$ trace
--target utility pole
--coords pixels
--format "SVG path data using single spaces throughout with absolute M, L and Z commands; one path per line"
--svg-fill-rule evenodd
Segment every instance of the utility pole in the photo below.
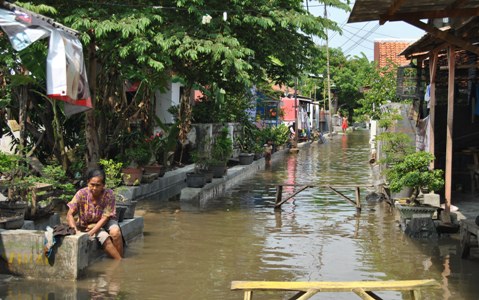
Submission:
M 328 124 L 329 132 L 331 138 L 333 130 L 332 125 L 332 116 L 333 116 L 331 100 L 331 96 L 330 75 L 330 62 L 329 57 L 328 34 L 328 30 L 326 27 L 326 49 L 327 69 L 327 82 L 328 98 L 329 114 L 330 116 Z M 327 5 L 328 4 L 324 3 L 324 16 L 326 20 L 327 18 Z

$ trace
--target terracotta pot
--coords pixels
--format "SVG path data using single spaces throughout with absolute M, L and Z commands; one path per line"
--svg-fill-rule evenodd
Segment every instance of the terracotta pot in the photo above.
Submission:
M 144 167 L 144 173 L 149 174 L 160 174 L 162 172 L 163 166 L 161 165 L 149 165 Z M 163 173 L 164 175 L 164 172 Z
M 122 173 L 123 183 L 130 186 L 133 185 L 140 185 L 143 174 L 143 170 L 140 168 L 124 168 L 123 170 L 122 168 Z

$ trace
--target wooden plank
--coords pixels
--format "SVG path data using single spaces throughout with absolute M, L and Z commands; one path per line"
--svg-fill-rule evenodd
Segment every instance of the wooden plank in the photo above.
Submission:
M 281 183 L 277 183 L 275 184 L 271 184 L 269 185 L 280 186 L 304 186 L 322 188 L 327 188 L 333 185 L 328 184 L 319 184 L 309 183 L 299 184 Z M 373 188 L 374 186 L 375 185 L 359 184 L 354 184 L 350 185 L 334 185 L 335 188 L 354 188 L 358 187 L 363 188 Z
M 273 281 L 232 281 L 231 286 L 231 290 L 271 290 L 294 291 L 302 291 L 306 292 L 311 289 L 316 289 L 322 292 L 349 292 L 354 289 L 361 288 L 367 291 L 393 291 L 407 291 L 420 288 L 435 288 L 440 287 L 439 283 L 433 279 L 426 279 L 422 280 L 411 280 L 389 281 L 358 281 L 336 282 L 295 282 Z
M 397 11 L 405 1 L 406 0 L 395 0 L 390 6 L 388 10 L 385 15 L 380 16 L 379 23 L 381 25 L 382 25 L 393 16 L 394 16 Z
M 366 292 L 366 291 L 361 288 L 355 288 L 357 289 L 353 289 L 353 292 L 361 298 L 361 299 L 366 300 L 377 300 Z
M 422 298 L 420 291 L 421 290 L 415 289 L 410 292 L 411 294 L 411 299 L 416 300 L 421 300 Z
M 366 293 L 374 299 L 377 300 L 381 300 L 383 299 L 371 291 L 366 291 Z
M 391 16 L 383 15 L 380 16 L 380 22 L 384 22 L 380 25 L 383 25 L 387 21 L 408 21 L 420 19 L 426 19 L 447 18 L 468 17 L 477 16 L 479 13 L 479 8 L 464 8 L 446 9 L 448 8 L 441 10 L 433 10 L 417 12 L 411 12 L 397 13 Z
M 308 291 L 298 298 L 296 299 L 299 300 L 306 300 L 310 298 L 315 295 L 315 294 L 319 292 L 319 290 L 313 289 L 309 289 Z
M 244 300 L 252 300 L 252 293 L 254 293 L 250 290 L 245 290 L 244 295 Z
M 479 55 L 479 47 L 476 46 L 467 41 L 448 32 L 439 30 L 431 25 L 425 23 L 420 20 L 416 19 L 405 19 L 404 22 L 408 23 L 425 31 L 429 33 L 433 36 L 441 40 L 443 40 L 449 43 L 457 46 L 463 49 Z
M 331 190 L 340 196 L 351 202 L 354 205 L 356 205 L 356 202 L 351 199 L 345 195 L 338 191 L 334 188 L 330 186 L 328 186 Z
M 279 207 L 284 203 L 296 195 L 308 188 L 310 187 L 308 186 L 304 186 L 297 191 L 290 195 L 279 203 L 275 204 L 275 207 Z

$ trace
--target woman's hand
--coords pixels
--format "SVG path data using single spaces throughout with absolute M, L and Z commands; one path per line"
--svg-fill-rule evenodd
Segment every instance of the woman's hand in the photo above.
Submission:
M 87 232 L 90 237 L 94 237 L 98 231 L 98 229 L 96 229 L 96 223 L 92 224 L 89 224 L 86 229 L 85 231 Z

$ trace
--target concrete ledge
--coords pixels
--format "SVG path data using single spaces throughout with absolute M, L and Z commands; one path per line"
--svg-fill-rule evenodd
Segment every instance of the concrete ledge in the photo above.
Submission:
M 258 171 L 260 170 L 264 170 L 266 163 L 264 158 L 252 162 L 254 163 L 247 165 L 238 165 L 227 169 L 227 174 L 221 178 L 214 178 L 212 182 L 207 184 L 202 188 L 192 188 L 186 187 L 181 190 L 180 201 L 191 202 L 198 203 L 199 207 L 204 207 L 208 200 L 218 197 L 224 194 L 226 190 L 246 179 L 250 177 Z M 273 153 L 271 159 L 271 163 L 281 159 L 289 152 L 289 148 Z
M 10 273 L 20 276 L 32 278 L 43 278 L 47 277 L 74 280 L 81 276 L 89 265 L 104 254 L 96 240 L 91 241 L 86 233 L 79 234 L 72 236 L 66 236 L 58 243 L 54 247 L 54 252 L 49 259 L 44 254 L 44 231 L 18 229 L 20 230 L 0 230 L 0 273 Z M 136 217 L 133 219 L 128 219 L 120 223 L 123 235 L 127 242 L 142 236 L 144 225 L 144 221 L 142 217 Z
M 154 180 L 153 182 L 136 186 L 122 186 L 116 191 L 127 199 L 133 200 L 137 200 L 155 195 L 163 192 L 168 193 L 169 190 L 175 190 L 172 194 L 178 193 L 178 187 L 183 188 L 185 185 L 186 173 L 192 171 L 195 165 L 189 165 L 182 168 L 166 172 L 164 176 Z

